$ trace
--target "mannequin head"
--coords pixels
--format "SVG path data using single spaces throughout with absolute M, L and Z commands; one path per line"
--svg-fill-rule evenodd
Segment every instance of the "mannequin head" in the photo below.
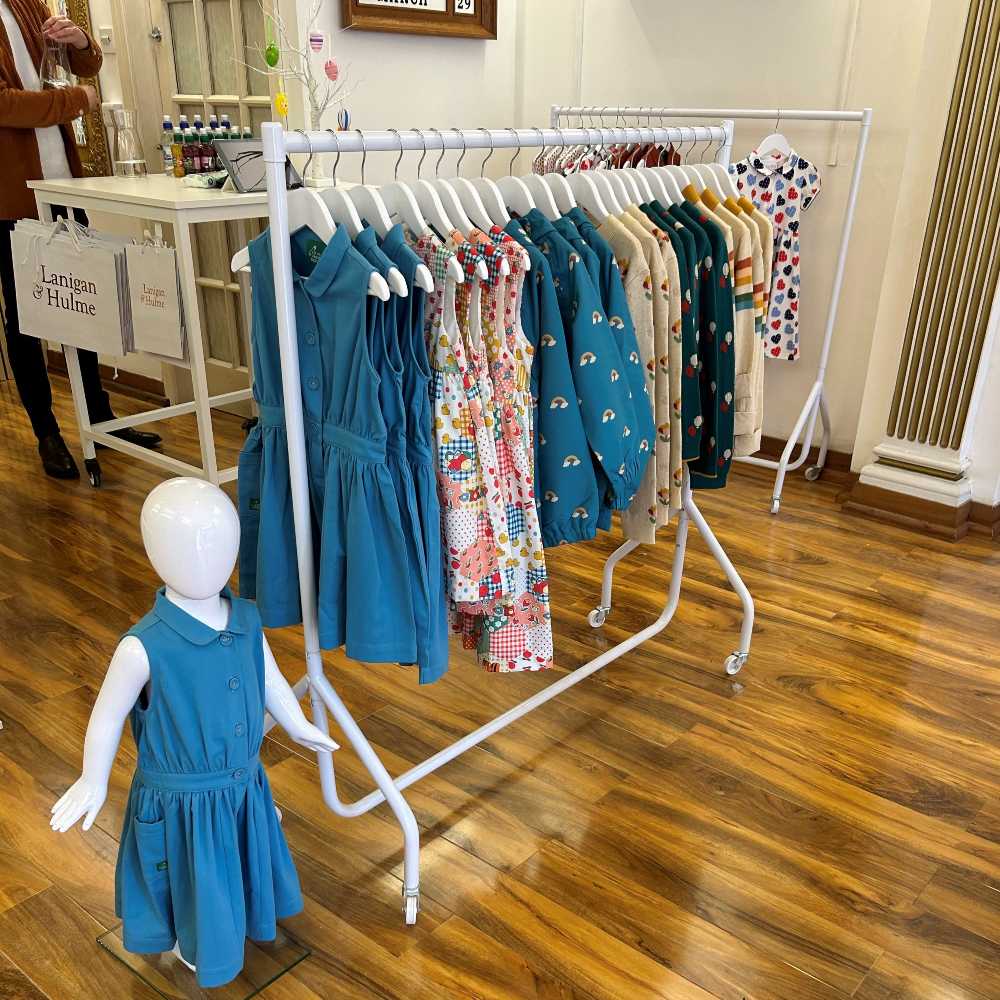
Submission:
M 188 599 L 203 600 L 219 594 L 230 578 L 239 551 L 240 529 L 239 517 L 229 497 L 217 486 L 195 478 L 175 478 L 162 483 L 151 491 L 144 502 L 140 517 L 142 539 L 151 564 L 167 586 Z

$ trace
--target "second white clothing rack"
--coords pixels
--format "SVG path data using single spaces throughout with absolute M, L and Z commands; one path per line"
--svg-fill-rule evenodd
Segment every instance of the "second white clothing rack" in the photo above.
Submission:
M 453 130 L 449 132 L 385 132 L 307 133 L 287 132 L 277 123 L 264 123 L 262 129 L 283 392 L 307 673 L 295 687 L 300 696 L 309 690 L 315 724 L 327 732 L 329 710 L 375 782 L 376 789 L 353 803 L 339 798 L 332 753 L 319 753 L 319 774 L 324 801 L 333 813 L 348 818 L 359 816 L 386 801 L 400 825 L 403 837 L 403 894 L 405 923 L 414 924 L 419 907 L 420 830 L 403 790 L 661 632 L 671 620 L 679 601 L 689 523 L 693 523 L 743 604 L 743 619 L 739 647 L 726 660 L 727 673 L 737 673 L 749 653 L 754 614 L 752 597 L 693 500 L 689 480 L 685 478 L 667 599 L 663 610 L 654 622 L 399 776 L 392 778 L 324 672 L 318 636 L 317 604 L 293 286 L 285 164 L 289 153 L 400 151 L 406 149 L 512 148 L 643 141 L 677 142 L 692 129 L 662 128 L 655 129 L 525 130 Z M 609 605 L 611 574 L 618 560 L 637 546 L 629 541 L 610 558 L 605 569 L 603 605 Z M 698 128 L 699 138 L 724 143 L 729 130 L 716 126 Z
M 776 474 L 771 503 L 771 514 L 778 514 L 786 474 L 799 468 L 806 462 L 812 446 L 817 416 L 821 419 L 822 432 L 816 464 L 806 469 L 805 478 L 811 481 L 819 479 L 825 465 L 831 434 L 831 425 L 825 394 L 825 376 L 836 323 L 855 212 L 872 118 L 872 109 L 850 110 L 726 109 L 704 109 L 639 106 L 592 106 L 570 107 L 554 105 L 551 110 L 551 124 L 556 129 L 564 118 L 599 119 L 610 117 L 664 120 L 670 118 L 715 118 L 853 123 L 859 126 L 857 145 L 850 189 L 844 215 L 837 261 L 817 374 L 779 459 L 775 460 L 752 456 L 741 456 L 733 460 L 775 470 Z M 717 161 L 728 168 L 731 160 L 732 132 Z M 681 141 L 690 141 L 694 138 L 688 129 Z M 792 455 L 801 438 L 799 455 L 793 460 Z

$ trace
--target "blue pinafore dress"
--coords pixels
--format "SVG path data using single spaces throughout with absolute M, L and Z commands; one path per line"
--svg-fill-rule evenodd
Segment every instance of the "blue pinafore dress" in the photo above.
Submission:
M 415 662 L 416 642 L 403 529 L 395 490 L 387 463 L 387 431 L 379 400 L 379 378 L 369 353 L 367 289 L 372 267 L 352 246 L 345 228 L 338 228 L 327 245 L 305 226 L 291 236 L 293 282 L 313 539 L 317 554 L 319 638 L 322 649 L 344 646 L 348 657 L 365 662 Z M 240 587 L 242 596 L 256 598 L 263 623 L 272 628 L 299 623 L 301 618 L 271 255 L 270 233 L 266 231 L 249 244 L 253 293 L 254 391 L 261 417 L 241 451 L 239 466 L 239 504 L 241 524 Z
M 254 604 L 223 591 L 230 604 L 229 623 L 223 631 L 215 631 L 172 603 L 160 588 L 152 610 L 127 633 L 141 641 L 149 661 L 150 681 L 130 715 L 138 763 L 128 799 L 116 870 L 116 912 L 123 921 L 123 944 L 134 953 L 170 951 L 177 940 L 184 959 L 195 965 L 200 987 L 215 987 L 231 981 L 243 967 L 245 939 L 268 941 L 276 937 L 276 920 L 298 913 L 303 905 L 297 874 L 275 811 L 267 777 L 258 757 L 263 736 L 265 685 L 261 621 Z
M 403 404 L 405 412 L 405 451 L 416 495 L 416 510 L 427 582 L 425 620 L 417 621 L 419 680 L 423 684 L 435 681 L 447 672 L 449 657 L 449 628 L 440 509 L 436 477 L 436 451 L 430 386 L 432 377 L 424 334 L 426 292 L 416 284 L 416 271 L 423 261 L 406 242 L 402 225 L 396 224 L 381 241 L 381 250 L 402 273 L 409 289 L 409 297 L 395 299 L 396 329 L 403 365 Z

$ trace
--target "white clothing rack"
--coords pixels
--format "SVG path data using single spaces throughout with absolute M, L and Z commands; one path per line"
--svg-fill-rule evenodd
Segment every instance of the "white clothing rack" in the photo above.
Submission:
M 329 809 L 340 817 L 357 817 L 386 801 L 402 828 L 404 851 L 403 897 L 406 924 L 414 924 L 419 907 L 419 829 L 412 810 L 402 793 L 407 787 L 661 632 L 671 620 L 679 600 L 689 521 L 693 522 L 741 600 L 744 615 L 739 647 L 727 660 L 727 672 L 736 674 L 748 656 L 755 609 L 749 592 L 695 504 L 686 475 L 667 600 L 661 614 L 654 622 L 393 780 L 324 673 L 318 635 L 316 593 L 289 234 L 285 165 L 288 153 L 399 151 L 403 149 L 442 148 L 531 147 L 602 142 L 646 141 L 667 142 L 680 140 L 679 129 L 526 130 L 399 133 L 391 132 L 287 133 L 276 123 L 264 123 L 262 128 L 281 368 L 307 673 L 294 688 L 300 696 L 309 689 L 315 725 L 327 732 L 330 711 L 375 782 L 376 789 L 354 803 L 343 802 L 338 794 L 332 753 L 320 753 L 318 761 L 322 793 Z M 605 571 L 605 605 L 609 605 L 610 576 L 616 561 L 637 545 L 629 541 L 611 558 Z M 700 138 L 722 141 L 727 137 L 724 128 L 698 128 Z
M 806 461 L 812 446 L 817 414 L 822 422 L 822 435 L 816 464 L 806 469 L 805 478 L 811 481 L 819 479 L 824 468 L 830 441 L 831 425 L 825 395 L 825 375 L 835 327 L 845 271 L 851 234 L 872 117 L 872 109 L 852 110 L 722 109 L 702 109 L 637 106 L 595 106 L 567 107 L 554 105 L 551 110 L 551 124 L 556 129 L 564 117 L 578 117 L 593 120 L 612 116 L 624 119 L 630 117 L 662 120 L 670 118 L 706 118 L 782 120 L 852 123 L 860 126 L 849 196 L 845 210 L 838 256 L 817 375 L 779 459 L 774 460 L 751 456 L 736 457 L 735 461 L 777 470 L 771 504 L 771 514 L 778 514 L 786 473 L 800 468 Z M 719 162 L 728 167 L 731 161 L 732 131 L 729 140 L 720 152 Z M 793 461 L 792 454 L 804 431 L 799 455 Z M 694 139 L 689 130 L 683 141 Z

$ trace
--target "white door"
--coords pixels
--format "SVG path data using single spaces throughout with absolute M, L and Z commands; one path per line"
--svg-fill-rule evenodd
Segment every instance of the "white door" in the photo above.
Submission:
M 175 123 L 182 112 L 191 120 L 199 113 L 207 124 L 210 115 L 228 114 L 233 125 L 250 126 L 258 136 L 261 123 L 272 119 L 272 92 L 269 78 L 248 68 L 263 65 L 257 53 L 263 47 L 265 12 L 260 0 L 117 0 L 123 38 L 128 38 L 128 66 L 146 157 L 151 169 L 159 169 L 162 161 L 158 146 L 162 134 L 158 124 L 167 113 Z M 202 223 L 195 230 L 196 269 L 210 392 L 216 394 L 243 388 L 248 384 L 248 341 L 240 285 L 228 269 L 231 256 L 261 230 L 261 222 Z M 183 382 L 167 386 L 170 397 L 187 398 Z

